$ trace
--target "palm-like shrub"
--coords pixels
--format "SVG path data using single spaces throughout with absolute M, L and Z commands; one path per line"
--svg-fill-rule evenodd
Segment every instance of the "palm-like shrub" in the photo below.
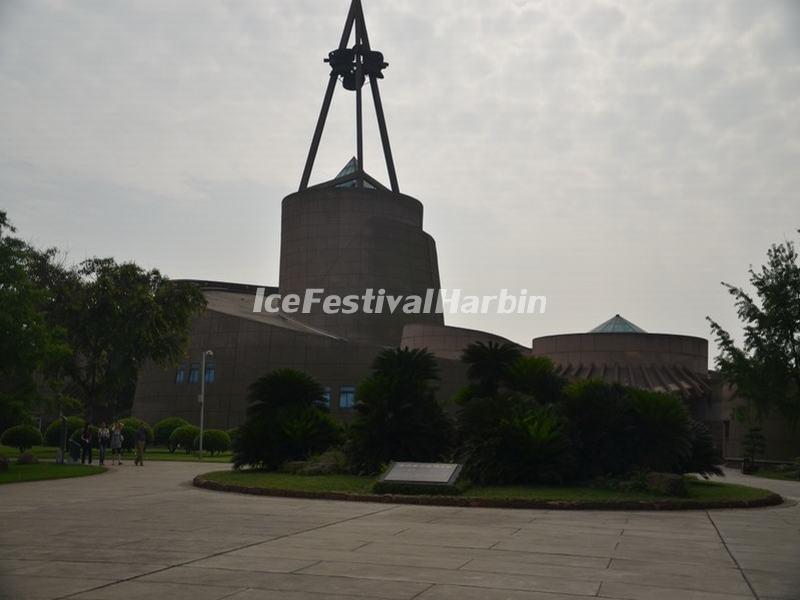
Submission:
M 498 397 L 474 398 L 463 404 L 459 412 L 460 460 L 465 464 L 465 475 L 477 484 L 513 484 L 561 482 L 571 477 L 573 468 L 573 458 L 569 438 L 565 432 L 564 421 L 554 406 L 543 407 L 530 397 L 518 394 L 510 393 Z
M 37 428 L 31 425 L 16 425 L 5 430 L 0 438 L 0 442 L 4 445 L 16 448 L 22 453 L 26 450 L 42 444 L 43 439 L 41 434 Z
M 601 476 L 622 474 L 628 472 L 636 461 L 635 453 L 637 445 L 635 420 L 627 399 L 627 388 L 620 385 L 611 385 L 598 381 L 580 381 L 567 386 L 562 403 L 564 414 L 568 421 L 570 435 L 575 453 L 579 477 L 585 479 Z
M 61 429 L 62 423 L 61 419 L 57 419 L 49 425 L 45 431 L 44 437 L 45 445 L 50 446 L 59 447 L 61 443 Z M 76 416 L 68 416 L 66 425 L 67 437 L 68 439 L 75 430 L 82 430 L 85 424 L 85 422 L 83 418 Z
M 514 391 L 534 397 L 541 404 L 552 404 L 560 402 L 567 381 L 556 374 L 552 360 L 546 357 L 532 356 L 520 356 L 509 368 L 506 376 L 509 388 Z
M 680 465 L 679 472 L 684 473 L 697 473 L 704 477 L 711 475 L 724 475 L 720 465 L 723 463 L 723 458 L 719 450 L 714 447 L 712 435 L 708 427 L 701 422 L 691 419 L 690 423 L 691 443 L 691 451 L 687 459 Z
M 163 446 L 168 446 L 171 433 L 177 428 L 182 426 L 189 425 L 189 422 L 179 417 L 168 417 L 156 423 L 153 427 L 153 435 L 154 443 Z
M 635 424 L 634 435 L 636 442 L 633 467 L 643 470 L 666 472 L 677 472 L 692 454 L 692 438 L 688 411 L 683 401 L 674 395 L 631 388 L 627 388 L 627 397 Z
M 204 452 L 209 452 L 212 456 L 216 453 L 221 453 L 230 450 L 231 446 L 231 440 L 229 435 L 225 431 L 213 429 L 209 429 L 203 431 L 203 448 Z M 194 450 L 199 450 L 200 435 L 198 434 L 193 441 Z
M 436 398 L 432 383 L 438 378 L 438 366 L 434 357 L 428 350 L 400 348 L 382 351 L 373 362 L 373 374 L 361 383 L 357 392 L 356 417 L 349 429 L 346 448 L 349 461 L 356 471 L 372 474 L 389 461 L 434 461 L 442 458 L 449 448 L 451 440 L 451 426 Z
M 186 454 L 190 453 L 193 447 L 194 441 L 199 435 L 199 428 L 192 425 L 186 425 L 177 428 L 172 431 L 169 440 L 169 444 L 170 452 L 174 452 L 179 447 L 185 450 Z
M 305 373 L 290 369 L 280 369 L 270 373 L 256 381 L 250 388 L 247 418 L 234 442 L 234 467 L 250 466 L 268 469 L 275 469 L 286 461 L 303 459 L 313 454 L 322 452 L 339 440 L 339 427 L 330 417 L 324 407 L 324 388 L 314 379 Z
M 462 354 L 461 360 L 468 365 L 467 374 L 470 381 L 477 389 L 479 396 L 492 396 L 497 392 L 501 385 L 507 382 L 512 365 L 521 357 L 520 347 L 513 343 L 490 341 L 486 343 L 478 341 L 468 345 Z

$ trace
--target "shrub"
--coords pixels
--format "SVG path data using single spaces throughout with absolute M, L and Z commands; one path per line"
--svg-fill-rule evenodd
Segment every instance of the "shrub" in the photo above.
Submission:
M 467 374 L 470 381 L 479 391 L 482 396 L 492 396 L 496 394 L 500 386 L 508 382 L 511 368 L 521 356 L 520 346 L 509 342 L 502 342 L 490 341 L 486 343 L 480 341 L 469 344 L 462 353 L 461 361 L 468 365 Z
M 236 427 L 235 428 L 231 428 L 227 430 L 227 434 L 228 434 L 231 440 L 232 447 L 238 437 L 239 433 L 239 429 L 240 428 Z
M 596 381 L 579 381 L 566 387 L 562 403 L 564 414 L 567 419 L 569 432 L 575 454 L 577 469 L 577 476 L 582 479 L 592 479 L 599 476 L 622 474 L 630 471 L 635 461 L 635 421 L 628 405 L 626 388 L 620 385 L 611 385 Z
M 523 356 L 511 365 L 507 374 L 508 386 L 511 390 L 530 395 L 542 404 L 551 404 L 560 402 L 567 381 L 555 373 L 553 363 L 549 358 L 536 356 Z
M 350 427 L 346 450 L 351 464 L 357 472 L 376 473 L 382 465 L 392 461 L 437 461 L 445 455 L 451 444 L 451 425 L 437 400 L 431 382 L 437 378 L 437 364 L 433 355 L 426 350 L 395 349 L 380 352 L 373 365 L 374 373 L 362 382 L 357 391 L 356 417 Z
M 635 441 L 633 461 L 633 466 L 642 470 L 673 473 L 679 471 L 691 455 L 692 443 L 689 414 L 683 400 L 674 395 L 632 388 L 628 388 L 626 395 L 635 424 L 633 437 Z
M 147 437 L 146 442 L 149 445 L 153 443 L 154 439 L 154 433 L 152 428 L 143 420 L 133 417 L 129 417 L 119 420 L 123 425 L 123 432 L 124 434 L 124 429 L 129 428 L 133 430 L 134 434 L 133 439 L 131 440 L 132 448 L 135 444 L 135 434 L 142 425 L 145 427 Z
M 5 445 L 17 448 L 22 453 L 26 450 L 38 445 L 41 445 L 43 440 L 42 435 L 36 427 L 29 425 L 17 425 L 5 430 L 0 438 L 0 442 Z
M 221 453 L 230 450 L 231 446 L 231 440 L 229 435 L 224 431 L 212 429 L 208 429 L 203 431 L 203 448 L 204 452 L 209 452 L 212 456 L 216 453 Z M 198 435 L 193 439 L 193 448 L 198 451 L 199 448 L 200 436 L 198 431 Z
M 93 425 L 89 425 L 89 430 L 92 448 L 98 448 L 98 434 L 99 428 Z M 83 433 L 83 428 L 79 428 L 81 429 L 76 430 L 71 434 L 69 439 L 79 444 L 81 443 L 81 437 Z
M 38 459 L 29 451 L 21 453 L 17 459 L 17 464 L 22 465 L 30 465 L 39 463 Z
M 459 411 L 459 435 L 461 440 L 460 457 L 464 464 L 465 475 L 477 484 L 514 484 L 560 482 L 569 478 L 572 473 L 572 452 L 569 439 L 564 428 L 564 421 L 554 407 L 543 407 L 527 396 L 515 394 L 505 394 L 495 398 L 475 398 L 465 403 Z
M 163 446 L 168 446 L 171 433 L 178 427 L 189 425 L 189 422 L 179 417 L 169 417 L 160 421 L 153 426 L 153 437 L 154 443 Z
M 250 388 L 247 418 L 234 442 L 234 467 L 239 468 L 246 465 L 268 469 L 275 469 L 287 460 L 298 460 L 323 451 L 338 441 L 340 437 L 340 429 L 323 408 L 323 387 L 314 379 L 305 373 L 290 369 L 278 369 L 256 381 Z
M 707 478 L 710 474 L 719 475 L 724 475 L 720 465 L 724 462 L 721 453 L 713 444 L 713 439 L 709 429 L 705 424 L 691 419 L 690 423 L 691 451 L 688 457 L 680 466 L 679 473 L 696 473 Z
M 59 447 L 61 443 L 61 419 L 57 419 L 50 424 L 45 431 L 44 437 L 45 445 L 50 446 Z M 85 422 L 83 418 L 76 416 L 67 417 L 67 437 L 68 439 L 75 430 L 82 430 L 85 424 Z
M 190 453 L 193 447 L 194 440 L 199 434 L 199 428 L 192 425 L 186 425 L 174 429 L 170 435 L 169 442 L 170 451 L 173 452 L 179 447 L 185 450 L 186 454 Z

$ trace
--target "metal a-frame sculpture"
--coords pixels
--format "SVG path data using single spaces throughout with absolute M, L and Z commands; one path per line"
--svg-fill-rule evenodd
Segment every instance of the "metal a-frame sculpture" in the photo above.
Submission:
M 325 61 L 331 65 L 331 71 L 322 106 L 301 180 L 300 191 L 307 189 L 319 145 L 337 82 L 342 78 L 343 88 L 356 92 L 356 135 L 357 143 L 356 172 L 347 179 L 354 180 L 357 187 L 363 187 L 365 180 L 377 187 L 384 187 L 364 172 L 362 106 L 362 87 L 368 77 L 373 99 L 392 192 L 399 193 L 399 189 L 377 80 L 383 77 L 382 70 L 389 66 L 384 61 L 382 53 L 371 50 L 362 7 L 361 0 L 352 0 L 339 46 L 336 50 L 331 51 Z M 355 30 L 355 41 L 352 49 L 347 46 L 354 28 Z

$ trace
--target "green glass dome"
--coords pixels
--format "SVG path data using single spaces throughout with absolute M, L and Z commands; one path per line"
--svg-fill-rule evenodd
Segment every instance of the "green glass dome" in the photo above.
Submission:
M 594 328 L 588 333 L 646 333 L 646 331 L 617 314 L 615 316 Z

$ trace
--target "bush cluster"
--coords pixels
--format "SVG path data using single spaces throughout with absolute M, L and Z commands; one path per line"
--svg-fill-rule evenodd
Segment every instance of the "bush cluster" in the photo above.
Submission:
M 174 452 L 176 449 L 181 448 L 188 454 L 192 450 L 195 438 L 199 436 L 199 428 L 192 425 L 184 425 L 174 429 L 170 435 L 168 443 L 170 452 Z
M 57 419 L 49 425 L 45 431 L 44 438 L 45 445 L 53 447 L 59 447 L 61 443 L 61 431 L 62 423 L 61 419 Z M 85 424 L 84 419 L 78 416 L 69 416 L 67 419 L 66 430 L 67 428 L 67 438 L 69 438 L 75 430 L 82 430 Z
M 156 423 L 153 427 L 153 433 L 154 443 L 161 446 L 169 446 L 169 438 L 173 431 L 179 427 L 189 425 L 189 424 L 186 420 L 179 417 L 168 417 Z
M 231 439 L 227 432 L 220 430 L 212 429 L 208 429 L 203 431 L 203 448 L 204 452 L 209 452 L 212 456 L 216 453 L 221 453 L 230 450 L 231 446 Z M 200 435 L 199 430 L 193 441 L 193 449 L 199 450 Z
M 308 375 L 292 370 L 276 370 L 251 386 L 248 417 L 234 438 L 234 467 L 250 466 L 267 469 L 297 466 L 297 472 L 317 472 L 308 468 L 308 458 L 343 439 L 349 470 L 360 473 L 375 473 L 391 461 L 426 461 L 453 460 L 463 463 L 465 478 L 475 483 L 500 485 L 586 481 L 643 481 L 648 473 L 680 474 L 690 472 L 706 475 L 719 472 L 720 459 L 707 428 L 691 419 L 684 401 L 676 396 L 596 381 L 569 383 L 557 375 L 549 358 L 523 356 L 515 345 L 491 342 L 471 344 L 463 354 L 470 383 L 453 398 L 457 408 L 452 421 L 436 400 L 437 362 L 428 350 L 395 349 L 382 351 L 374 361 L 372 374 L 358 386 L 355 418 L 342 436 L 321 405 L 322 387 Z

